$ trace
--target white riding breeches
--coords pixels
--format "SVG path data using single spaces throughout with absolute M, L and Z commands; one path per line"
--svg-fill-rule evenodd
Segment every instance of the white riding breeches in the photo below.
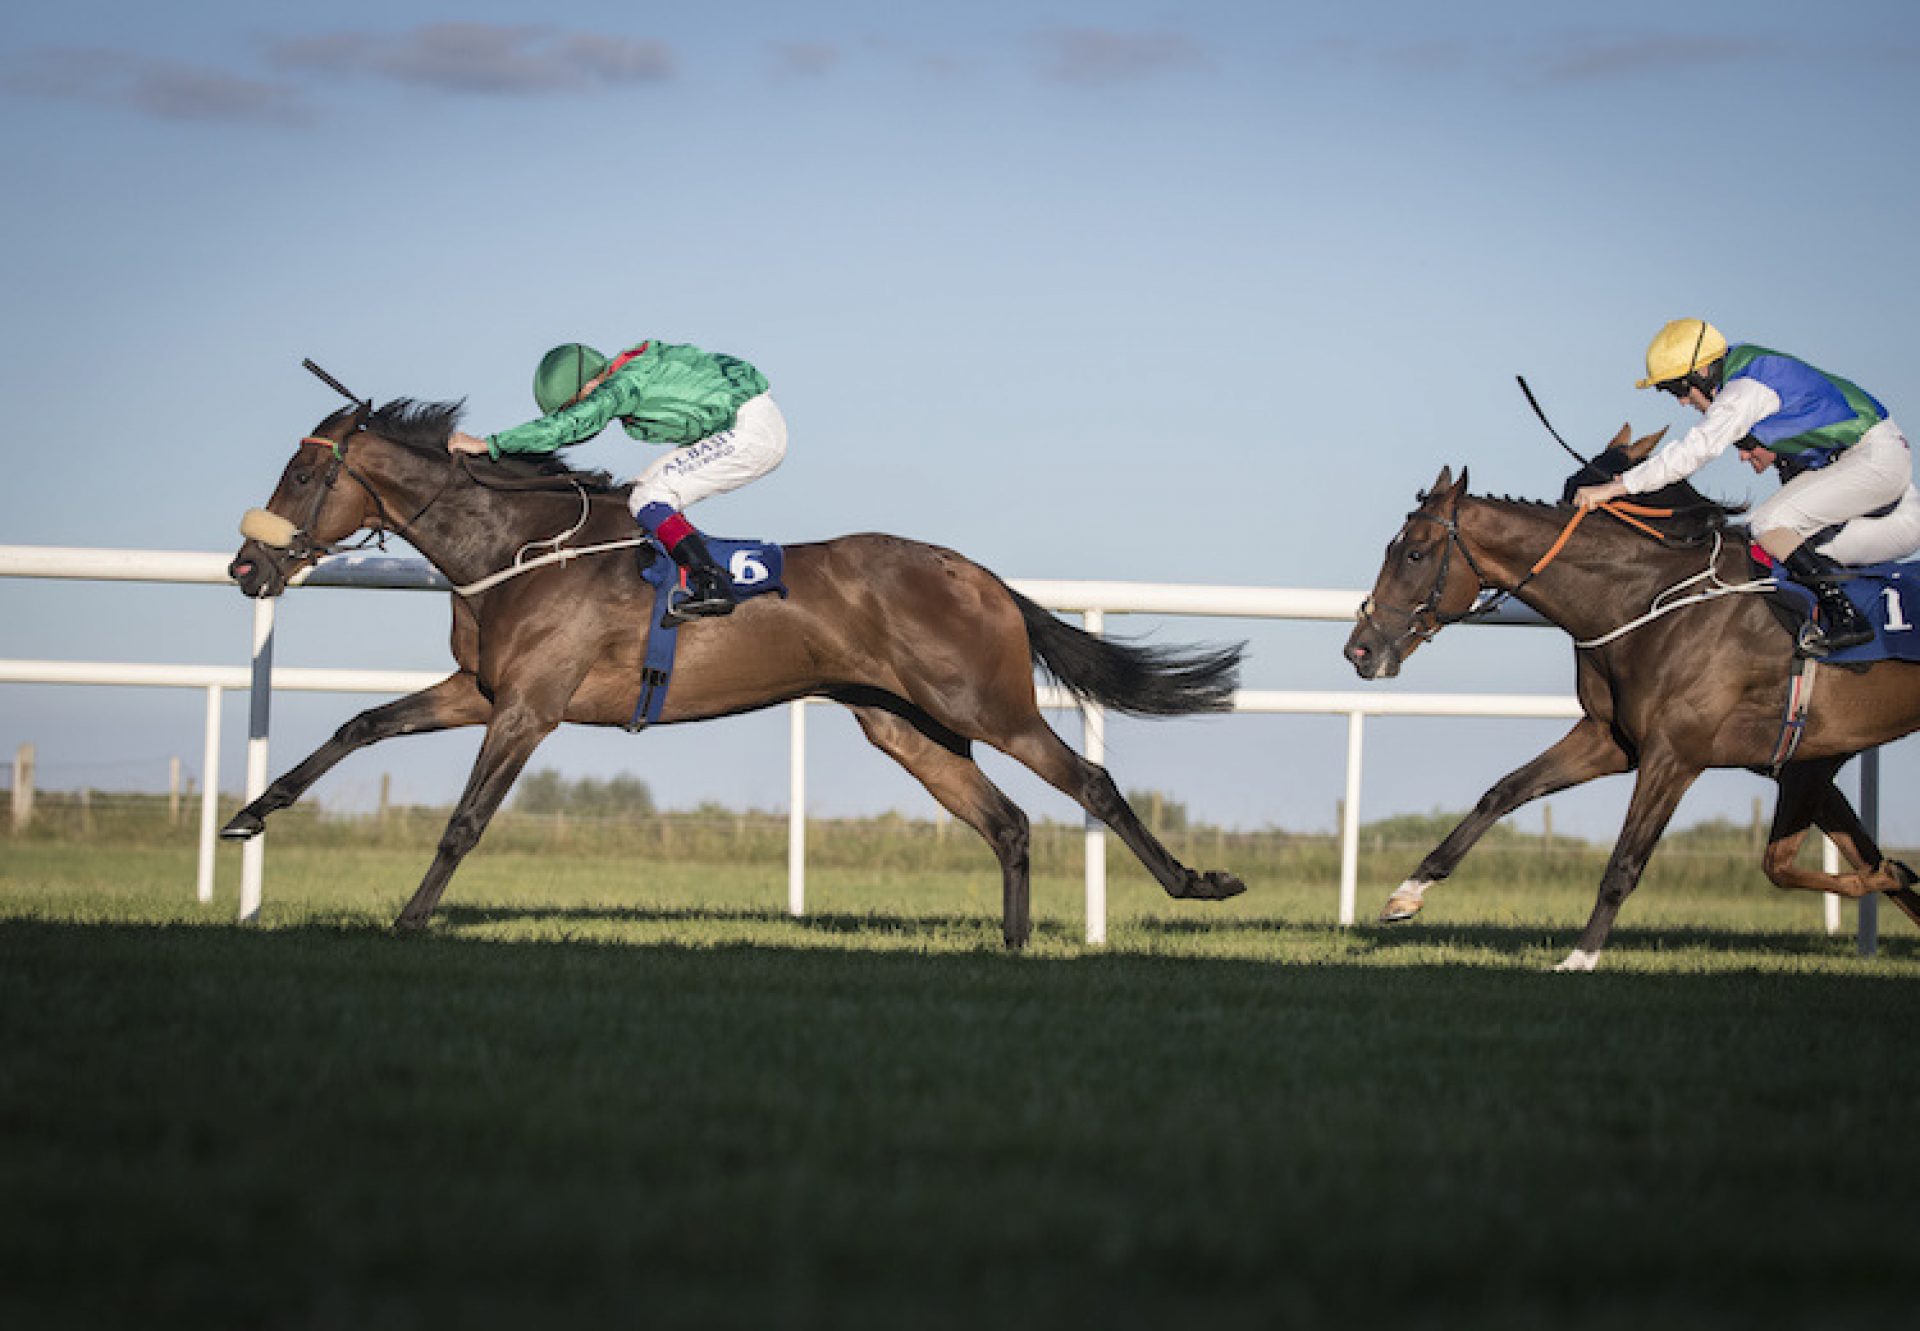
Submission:
M 629 505 L 636 516 L 646 504 L 660 502 L 680 511 L 706 497 L 735 490 L 775 469 L 786 455 L 787 429 L 783 415 L 769 394 L 763 393 L 740 405 L 733 426 L 696 442 L 678 447 L 646 469 L 634 482 Z
M 1845 566 L 1900 560 L 1920 549 L 1920 493 L 1913 484 L 1911 454 L 1906 440 L 1891 419 L 1878 423 L 1824 468 L 1800 474 L 1751 511 L 1748 524 L 1756 536 L 1783 528 L 1807 538 L 1837 526 L 1840 530 L 1817 547 L 1818 552 Z M 1862 516 L 1891 505 L 1893 510 L 1880 516 Z

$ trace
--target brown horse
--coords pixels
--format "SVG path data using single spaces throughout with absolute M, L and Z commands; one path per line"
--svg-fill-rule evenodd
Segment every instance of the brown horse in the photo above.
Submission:
M 1429 887 L 1448 878 L 1478 839 L 1501 817 L 1532 800 L 1605 775 L 1637 771 L 1628 811 L 1585 930 L 1559 970 L 1591 970 L 1681 797 L 1706 768 L 1745 767 L 1770 776 L 1794 663 L 1794 641 L 1758 593 L 1726 593 L 1664 614 L 1603 644 L 1587 645 L 1648 614 L 1661 594 L 1685 582 L 1694 590 L 1752 582 L 1744 530 L 1724 530 L 1731 514 L 1683 484 L 1645 499 L 1674 513 L 1658 522 L 1660 542 L 1609 515 L 1589 514 L 1550 561 L 1544 558 L 1576 517 L 1571 507 L 1468 495 L 1467 476 L 1444 469 L 1395 537 L 1344 653 L 1364 679 L 1393 676 L 1419 643 L 1469 614 L 1483 591 L 1511 594 L 1572 635 L 1576 642 L 1576 689 L 1585 716 L 1554 746 L 1499 781 L 1389 898 L 1382 920 L 1411 919 Z M 1849 756 L 1920 729 L 1920 666 L 1889 662 L 1858 670 L 1830 666 L 1818 672 L 1812 706 L 1795 759 L 1778 770 L 1779 794 L 1763 869 L 1776 886 L 1860 896 L 1883 891 L 1920 924 L 1914 873 L 1884 857 L 1832 780 Z M 1855 868 L 1837 877 L 1796 867 L 1795 854 L 1812 824 L 1823 828 Z M 1658 434 L 1629 444 L 1625 428 L 1600 460 L 1602 474 L 1613 475 L 1651 451 Z M 1718 582 L 1694 581 L 1711 567 Z
M 1075 753 L 1047 726 L 1036 705 L 1036 666 L 1084 699 L 1140 715 L 1173 716 L 1229 707 L 1242 647 L 1186 652 L 1109 642 L 1065 624 L 957 553 L 889 536 L 866 534 L 787 549 L 787 598 L 765 596 L 681 628 L 676 669 L 662 723 L 704 720 L 816 695 L 847 705 L 870 740 L 914 775 L 944 808 L 986 838 L 1002 870 L 1005 945 L 1019 948 L 1029 937 L 1029 819 L 987 779 L 970 755 L 975 741 L 1008 753 L 1115 831 L 1173 898 L 1220 900 L 1245 890 L 1234 875 L 1185 868 L 1134 814 L 1105 770 Z M 395 927 L 420 928 L 538 744 L 562 722 L 623 726 L 634 711 L 653 596 L 631 548 L 549 564 L 453 600 L 453 675 L 424 691 L 362 713 L 228 822 L 223 836 L 248 839 L 350 752 L 391 736 L 484 725 L 480 755 L 424 878 Z M 278 596 L 291 575 L 361 528 L 402 535 L 459 588 L 510 567 L 520 551 L 562 533 L 580 547 L 634 536 L 623 493 L 602 474 L 569 473 L 553 462 L 463 462 L 444 449 L 459 406 L 398 401 L 374 411 L 364 404 L 334 413 L 297 447 L 263 515 L 253 515 L 230 572 L 249 597 Z

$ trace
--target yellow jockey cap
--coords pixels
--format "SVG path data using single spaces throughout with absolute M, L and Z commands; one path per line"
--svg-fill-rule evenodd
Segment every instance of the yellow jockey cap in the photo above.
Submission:
M 1668 322 L 1653 338 L 1646 353 L 1647 377 L 1638 381 L 1635 387 L 1643 389 L 1680 379 L 1720 359 L 1728 350 L 1727 340 L 1714 326 L 1700 319 L 1683 318 Z

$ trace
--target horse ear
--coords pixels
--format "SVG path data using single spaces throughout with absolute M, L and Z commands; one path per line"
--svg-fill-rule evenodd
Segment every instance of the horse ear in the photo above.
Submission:
M 1630 422 L 1622 425 L 1619 430 L 1607 446 L 1607 450 L 1619 449 L 1627 446 L 1632 437 Z
M 1426 493 L 1430 495 L 1438 494 L 1452 486 L 1453 480 L 1450 466 L 1444 466 L 1433 484 Z
M 1645 459 L 1662 440 L 1667 432 L 1667 427 L 1663 426 L 1659 430 L 1632 443 L 1626 450 L 1627 456 L 1637 463 Z M 1627 433 L 1623 428 L 1623 435 Z

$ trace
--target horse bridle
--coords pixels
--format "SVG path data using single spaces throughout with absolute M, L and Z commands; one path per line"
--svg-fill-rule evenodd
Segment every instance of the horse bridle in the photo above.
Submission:
M 1373 618 L 1376 608 L 1406 616 L 1406 628 L 1387 642 L 1386 652 L 1403 658 L 1402 645 L 1412 638 L 1414 647 L 1430 639 L 1447 626 L 1485 615 L 1530 580 L 1533 574 L 1511 589 L 1500 589 L 1491 600 L 1476 594 L 1474 604 L 1461 614 L 1448 616 L 1439 609 L 1449 581 L 1452 557 L 1456 549 L 1472 571 L 1483 591 L 1492 584 L 1461 538 L 1457 520 L 1415 509 L 1407 515 L 1407 523 L 1422 519 L 1440 525 L 1446 537 L 1435 580 L 1427 596 L 1420 604 L 1409 609 L 1377 606 L 1374 597 L 1368 596 L 1357 612 L 1358 620 L 1384 639 L 1387 631 Z M 1424 617 L 1431 622 L 1424 628 L 1421 622 Z
M 455 459 L 450 458 L 446 478 L 432 496 L 404 523 L 395 523 L 371 481 L 348 461 L 347 448 L 352 438 L 364 428 L 357 426 L 344 438 L 337 440 L 312 435 L 301 438 L 299 447 L 314 445 L 326 448 L 330 454 L 319 483 L 315 488 L 303 520 L 296 525 L 290 539 L 283 545 L 275 546 L 296 562 L 373 545 L 384 551 L 388 532 L 403 535 L 443 496 L 452 483 Z M 359 484 L 372 503 L 376 514 L 374 527 L 358 543 L 325 545 L 314 542 L 310 533 L 343 471 Z
M 1447 538 L 1435 583 L 1422 604 L 1405 611 L 1392 606 L 1384 609 L 1407 617 L 1407 628 L 1387 643 L 1386 651 L 1404 657 L 1401 645 L 1412 638 L 1416 647 L 1449 625 L 1486 617 L 1521 591 L 1559 555 L 1589 510 L 1578 509 L 1546 553 L 1512 587 L 1500 587 L 1480 566 L 1461 536 L 1457 519 L 1417 509 L 1407 514 L 1407 521 L 1423 520 L 1440 525 Z M 1447 616 L 1438 609 L 1448 581 L 1452 556 L 1456 548 L 1476 577 L 1479 589 L 1472 604 L 1459 615 Z M 1609 501 L 1598 509 L 1664 543 L 1661 533 L 1636 519 L 1641 516 L 1671 517 L 1674 510 Z M 1373 618 L 1374 598 L 1370 595 L 1362 604 L 1357 614 L 1359 621 L 1384 638 L 1386 633 Z M 1430 617 L 1430 626 L 1423 628 L 1419 622 L 1423 616 Z

